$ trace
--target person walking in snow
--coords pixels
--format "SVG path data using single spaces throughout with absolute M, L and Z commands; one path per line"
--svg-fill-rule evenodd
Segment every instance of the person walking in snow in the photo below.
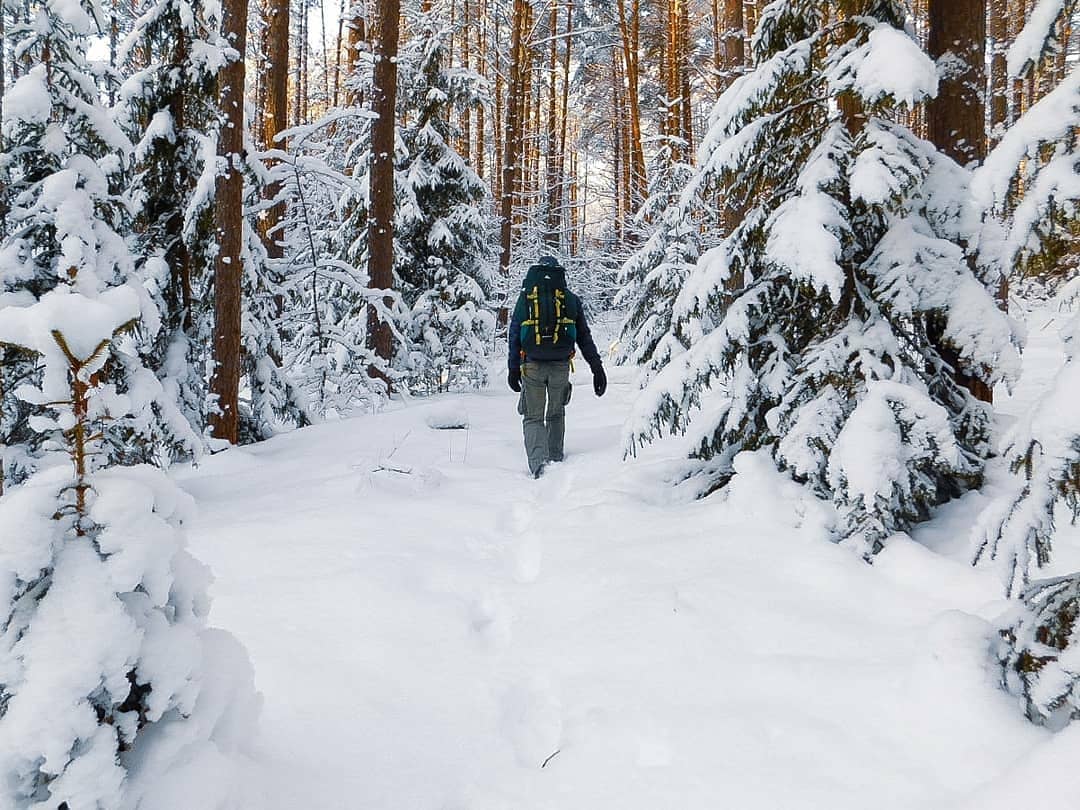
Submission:
M 600 357 L 590 332 L 580 299 L 566 288 L 565 269 L 552 256 L 544 256 L 527 271 L 509 326 L 508 385 L 515 392 L 520 393 L 518 411 L 523 417 L 524 441 L 530 472 L 538 479 L 547 463 L 562 461 L 564 452 L 565 406 L 570 400 L 572 388 L 569 378 L 576 343 L 593 373 L 593 389 L 598 398 L 606 392 L 607 381 Z

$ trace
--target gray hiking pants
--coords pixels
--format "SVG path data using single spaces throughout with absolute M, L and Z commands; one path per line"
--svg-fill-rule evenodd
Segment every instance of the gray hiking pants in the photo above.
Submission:
M 565 406 L 570 400 L 572 386 L 569 380 L 569 361 L 526 362 L 522 366 L 522 390 L 517 410 L 523 417 L 524 442 L 530 470 L 534 475 L 546 461 L 561 461 L 563 457 L 565 422 Z

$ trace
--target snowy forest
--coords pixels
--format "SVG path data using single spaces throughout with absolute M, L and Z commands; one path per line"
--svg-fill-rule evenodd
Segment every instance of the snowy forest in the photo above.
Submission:
M 1080 786 L 1080 386 L 1080 1 L 1065 0 L 0 0 L 0 810 L 472 809 L 994 810 L 1074 807 Z M 558 402 L 559 450 L 533 476 L 527 408 L 515 344 L 527 272 L 559 266 L 582 310 L 566 320 L 584 353 Z M 600 355 L 582 340 L 587 318 Z

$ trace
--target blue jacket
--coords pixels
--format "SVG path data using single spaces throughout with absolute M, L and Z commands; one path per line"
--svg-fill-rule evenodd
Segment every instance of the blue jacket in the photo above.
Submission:
M 567 296 L 573 296 L 578 303 L 575 323 L 577 335 L 576 342 L 585 360 L 593 371 L 602 367 L 602 362 L 588 326 L 583 307 L 575 295 L 567 290 Z M 522 308 L 515 305 L 508 331 L 509 349 L 508 366 L 511 370 L 520 368 L 522 361 L 521 328 L 520 312 Z M 568 345 L 558 347 L 545 347 L 543 357 L 531 357 L 526 349 L 525 360 L 539 362 L 569 360 L 574 348 Z M 565 269 L 557 266 L 543 265 L 533 265 L 526 276 L 526 286 L 531 275 L 535 272 L 547 272 L 561 275 L 565 287 Z M 518 295 L 520 303 L 524 291 Z

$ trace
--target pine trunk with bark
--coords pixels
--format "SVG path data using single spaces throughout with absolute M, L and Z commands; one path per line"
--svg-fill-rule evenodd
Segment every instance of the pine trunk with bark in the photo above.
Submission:
M 725 90 L 746 70 L 745 23 L 743 0 L 724 0 L 722 83 Z M 726 193 L 722 202 L 722 227 L 725 234 L 730 234 L 741 222 L 745 213 L 743 201 L 735 199 L 730 193 Z M 742 278 L 737 274 L 731 278 L 731 285 L 734 290 L 742 286 Z
M 346 91 L 345 98 L 347 106 L 358 107 L 363 105 L 365 101 L 362 91 L 354 78 L 363 55 L 367 47 L 367 39 L 368 35 L 365 6 L 360 0 L 355 0 L 350 6 L 349 13 L 350 17 L 347 23 L 348 32 L 346 52 L 347 64 L 345 73 Z
M 237 54 L 219 73 L 219 93 L 222 122 L 217 153 L 223 168 L 216 181 L 215 220 L 219 248 L 214 270 L 215 322 L 213 340 L 214 371 L 209 389 L 217 400 L 217 407 L 209 418 L 211 435 L 236 445 L 239 439 L 239 387 L 242 357 L 242 315 L 243 151 L 246 33 L 248 12 L 248 0 L 225 0 L 223 19 L 223 35 Z
M 277 135 L 288 128 L 289 22 L 290 15 L 289 0 L 265 0 L 264 10 L 265 20 L 263 43 L 265 102 L 262 118 L 263 150 L 284 149 L 284 144 L 277 143 Z M 284 256 L 283 235 L 280 231 L 287 212 L 286 205 L 282 200 L 268 209 L 260 224 L 260 232 L 268 257 L 274 261 Z M 265 192 L 267 199 L 273 199 L 281 193 L 281 184 L 276 182 L 267 185 Z M 272 166 L 277 160 L 268 163 Z
M 625 80 L 626 110 L 629 125 L 627 135 L 628 143 L 626 167 L 629 175 L 627 209 L 632 214 L 646 198 L 647 180 L 642 140 L 639 87 L 640 83 L 639 57 L 640 43 L 640 0 L 631 0 L 631 5 L 628 13 L 625 0 L 617 0 L 617 6 L 621 39 L 621 51 L 623 62 L 623 76 Z
M 989 42 L 991 50 L 990 71 L 990 127 L 989 136 L 992 144 L 996 144 L 1000 139 L 1008 120 L 1009 110 L 1009 87 L 1007 65 L 1007 52 L 1010 44 L 1009 39 L 1008 0 L 989 0 Z
M 964 166 L 973 166 L 985 160 L 987 150 L 985 49 L 986 45 L 986 0 L 929 0 L 928 51 L 942 68 L 938 95 L 927 104 L 927 130 L 929 139 L 939 150 Z M 981 401 L 992 402 L 992 390 L 980 380 L 970 379 L 957 372 L 955 379 Z M 928 331 L 947 361 L 957 368 L 959 359 L 951 348 L 944 345 L 939 324 L 930 324 Z
M 372 110 L 377 116 L 372 126 L 372 149 L 370 179 L 370 211 L 368 227 L 369 283 L 373 289 L 389 290 L 393 287 L 395 190 L 394 185 L 394 156 L 395 152 L 397 57 L 400 9 L 399 0 L 377 0 L 377 29 L 372 92 Z M 393 351 L 391 326 L 380 318 L 374 308 L 368 308 L 368 338 L 370 346 L 383 361 L 389 362 Z M 388 309 L 392 301 L 388 298 L 384 301 Z
M 928 48 L 930 54 L 943 68 L 938 95 L 928 103 L 928 140 L 963 166 L 981 162 L 986 156 L 985 87 L 986 0 L 931 0 L 929 7 L 929 25 Z
M 500 252 L 499 269 L 502 277 L 508 277 L 511 259 L 514 216 L 514 204 L 521 175 L 523 120 L 526 93 L 527 51 L 526 35 L 530 16 L 530 6 L 526 0 L 514 0 L 509 75 L 504 118 L 502 177 L 500 185 Z M 506 324 L 507 312 L 505 305 L 499 311 L 499 324 Z

